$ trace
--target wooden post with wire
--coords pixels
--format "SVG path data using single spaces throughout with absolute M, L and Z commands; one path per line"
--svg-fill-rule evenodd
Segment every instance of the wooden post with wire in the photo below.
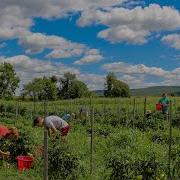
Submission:
M 33 116 L 37 115 L 36 114 L 36 100 L 34 96 L 33 101 Z
M 7 117 L 7 107 L 5 103 L 4 105 L 4 109 L 5 117 Z
M 16 104 L 16 121 L 18 117 L 18 106 L 19 106 L 17 101 Z
M 168 159 L 168 180 L 171 180 L 171 152 L 172 138 L 172 103 L 170 100 L 170 105 L 168 114 L 169 128 L 169 144 Z
M 147 108 L 147 97 L 145 95 L 144 102 L 144 116 L 145 116 Z
M 136 99 L 134 97 L 133 102 L 133 110 L 132 123 L 133 129 L 134 127 L 134 121 L 136 113 Z
M 144 111 L 143 124 L 143 130 L 145 130 L 145 123 L 146 117 L 147 103 L 147 97 L 145 95 L 144 102 Z
M 16 117 L 14 122 L 14 126 L 16 126 L 16 123 L 18 119 L 19 109 L 19 102 L 17 100 L 16 105 L 16 107 L 15 112 L 16 110 L 15 114 L 15 118 Z
M 44 173 L 43 174 L 44 178 L 42 179 L 47 180 L 48 180 L 48 132 L 46 128 L 44 126 Z M 44 117 L 48 116 L 47 115 L 47 104 L 46 103 L 48 102 L 44 101 Z
M 90 98 L 90 105 L 91 113 L 90 117 L 91 125 L 91 136 L 90 149 L 91 153 L 90 160 L 90 173 L 92 179 L 93 171 L 93 130 L 94 116 L 94 107 L 92 105 L 92 101 Z
M 176 115 L 177 111 L 176 99 L 174 97 L 174 109 L 176 111 L 174 111 Z

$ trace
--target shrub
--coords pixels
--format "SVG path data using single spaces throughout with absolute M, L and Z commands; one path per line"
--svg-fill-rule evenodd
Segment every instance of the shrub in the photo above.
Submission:
M 60 179 L 58 180 L 65 179 L 76 179 L 78 175 L 77 173 L 79 165 L 79 163 L 78 159 L 72 152 L 69 146 L 65 142 L 61 142 L 60 139 L 51 139 L 49 146 L 48 155 L 49 153 L 49 175 L 50 179 Z
M 11 156 L 10 157 L 10 162 L 15 163 L 16 161 L 16 157 L 19 155 L 27 155 L 31 150 L 31 146 L 32 148 L 31 143 L 32 143 L 29 139 L 28 135 L 26 134 L 22 134 L 22 137 L 21 137 L 17 140 L 13 138 L 4 138 L 0 139 L 0 149 L 5 152 L 8 151 L 9 151 Z
M 152 153 L 147 153 L 146 157 L 142 158 L 144 159 L 139 159 L 138 157 L 134 157 L 131 155 L 127 153 L 123 152 L 123 153 L 116 155 L 110 155 L 106 160 L 106 168 L 110 170 L 109 177 L 106 177 L 106 179 L 115 180 L 125 180 L 138 179 L 149 180 L 153 180 L 157 178 L 164 173 L 162 170 L 160 170 L 161 165 L 156 159 L 155 155 Z

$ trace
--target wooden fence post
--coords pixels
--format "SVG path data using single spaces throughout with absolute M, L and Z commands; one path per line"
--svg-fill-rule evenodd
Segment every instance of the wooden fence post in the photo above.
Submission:
M 143 124 L 143 130 L 145 130 L 145 123 L 146 118 L 145 114 L 146 116 L 147 104 L 147 97 L 145 95 L 144 102 L 144 111 Z
M 169 145 L 168 160 L 168 180 L 171 180 L 171 152 L 172 138 L 172 103 L 170 100 L 170 106 L 168 114 L 169 126 Z
M 44 129 L 44 171 L 43 176 L 44 174 L 44 180 L 48 180 L 48 132 L 45 126 Z M 44 101 L 44 117 L 46 117 L 48 113 L 47 112 L 47 104 L 46 103 L 48 102 Z
M 36 112 L 36 101 L 34 97 L 33 102 L 33 116 L 35 116 Z
M 44 126 L 44 180 L 48 180 L 48 133 L 46 128 Z
M 133 130 L 134 128 L 134 122 L 136 111 L 136 99 L 134 97 L 133 102 L 133 113 L 132 120 Z
M 93 130 L 94 116 L 94 108 L 95 107 L 91 106 L 91 119 L 90 117 L 91 121 L 91 140 L 90 147 L 91 151 L 90 162 L 90 172 L 92 178 L 93 172 Z
M 5 118 L 7 115 L 7 108 L 6 104 L 4 104 L 5 114 Z
M 16 121 L 18 118 L 19 109 L 18 111 L 19 108 L 19 105 L 17 101 L 16 104 Z

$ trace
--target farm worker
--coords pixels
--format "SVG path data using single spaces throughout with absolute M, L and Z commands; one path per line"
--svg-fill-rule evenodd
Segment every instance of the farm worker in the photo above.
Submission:
M 87 108 L 83 107 L 81 107 L 79 112 L 81 117 L 82 116 L 88 117 L 89 116 L 89 112 Z
M 152 111 L 151 110 L 147 110 L 145 114 L 145 117 L 148 118 L 152 115 Z
M 9 128 L 5 126 L 0 124 L 0 138 L 6 138 L 13 137 L 17 139 L 19 138 L 19 136 L 18 129 L 15 127 L 13 127 Z
M 70 120 L 71 116 L 70 114 L 66 114 L 61 118 L 66 121 Z
M 161 103 L 162 109 L 162 113 L 164 114 L 168 114 L 169 105 L 170 101 L 167 97 L 167 94 L 165 93 L 163 93 L 161 98 L 159 100 L 160 105 Z
M 53 133 L 60 133 L 62 137 L 63 136 L 67 136 L 68 133 L 70 128 L 69 124 L 64 120 L 61 118 L 57 116 L 51 115 L 52 116 L 48 116 L 44 118 L 45 117 L 38 117 L 34 119 L 34 124 L 32 125 L 36 126 L 41 127 L 43 126 L 47 128 L 49 136 Z
M 71 113 L 71 117 L 75 119 L 77 119 L 77 114 L 75 113 Z

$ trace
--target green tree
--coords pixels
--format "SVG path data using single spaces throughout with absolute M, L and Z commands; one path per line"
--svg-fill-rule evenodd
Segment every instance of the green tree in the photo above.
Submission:
M 69 72 L 67 72 L 67 74 L 66 72 L 62 78 L 60 78 L 60 83 L 59 90 L 58 94 L 60 98 L 66 99 L 75 98 L 79 98 L 87 95 L 88 93 L 88 89 L 85 83 L 81 82 L 82 81 L 77 80 L 76 75 Z
M 20 80 L 15 71 L 12 65 L 8 63 L 2 63 L 0 66 L 0 98 L 12 98 L 15 93 L 16 89 L 20 86 L 19 85 Z
M 115 77 L 114 73 L 108 73 L 108 75 L 106 77 L 105 88 L 104 95 L 107 97 L 111 97 L 112 96 L 112 92 L 114 84 L 116 80 L 116 75 Z
M 67 74 L 66 72 L 62 78 L 60 78 L 60 85 L 58 94 L 60 98 L 69 99 L 70 97 L 70 95 L 68 91 L 70 86 L 71 86 L 72 82 L 72 81 L 76 79 L 76 75 L 69 72 L 67 72 Z
M 78 98 L 82 97 L 86 95 L 88 91 L 88 89 L 85 83 L 82 82 L 78 80 L 73 80 L 70 87 L 69 87 L 68 91 L 69 97 L 73 99 L 74 98 Z
M 50 78 L 52 82 L 57 83 L 58 82 L 58 78 L 55 76 L 53 76 Z
M 115 77 L 114 73 L 109 73 L 106 77 L 105 89 L 104 93 L 105 97 L 129 97 L 130 95 L 130 93 L 129 86 L 125 83 L 119 80 L 117 80 L 116 75 Z
M 26 85 L 25 84 L 23 94 L 27 96 L 27 95 L 34 99 L 43 100 L 55 100 L 57 97 L 57 89 L 55 81 L 51 78 L 45 77 L 41 78 L 36 78 L 34 79 Z

